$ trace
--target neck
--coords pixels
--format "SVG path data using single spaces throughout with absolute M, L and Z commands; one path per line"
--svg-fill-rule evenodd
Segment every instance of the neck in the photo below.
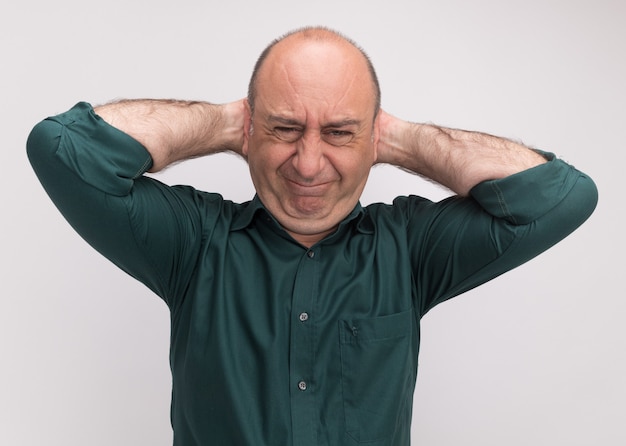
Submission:
M 309 248 L 317 243 L 328 235 L 335 231 L 336 227 L 334 227 L 329 230 L 320 233 L 312 234 L 301 234 L 295 233 L 291 231 L 287 231 L 291 237 L 303 246 Z

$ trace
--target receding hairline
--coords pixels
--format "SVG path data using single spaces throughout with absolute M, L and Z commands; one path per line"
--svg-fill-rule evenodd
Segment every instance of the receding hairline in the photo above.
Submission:
M 381 105 L 381 93 L 378 78 L 370 58 L 364 50 L 353 40 L 339 32 L 326 27 L 316 26 L 309 26 L 296 29 L 288 32 L 272 41 L 262 52 L 256 62 L 251 76 L 248 88 L 248 101 L 251 109 L 253 112 L 257 90 L 257 84 L 259 73 L 264 63 L 277 44 L 289 38 L 296 38 L 321 42 L 337 42 L 347 44 L 358 51 L 361 55 L 366 64 L 373 85 L 375 98 L 375 116 L 377 115 Z

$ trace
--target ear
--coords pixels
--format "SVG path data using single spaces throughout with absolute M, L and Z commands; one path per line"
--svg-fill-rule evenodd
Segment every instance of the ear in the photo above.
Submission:
M 242 152 L 243 156 L 247 158 L 248 155 L 249 141 L 250 134 L 253 127 L 252 120 L 252 113 L 250 105 L 246 98 L 244 101 L 244 138 L 242 148 Z

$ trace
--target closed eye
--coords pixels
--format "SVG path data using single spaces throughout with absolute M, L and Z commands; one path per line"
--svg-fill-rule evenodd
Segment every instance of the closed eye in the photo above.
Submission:
M 354 137 L 354 133 L 350 131 L 335 129 L 327 129 L 322 134 L 322 139 L 329 144 L 336 146 L 342 146 L 347 144 L 351 142 Z
M 302 129 L 298 127 L 278 126 L 273 128 L 273 132 L 276 137 L 282 141 L 289 142 L 294 142 L 299 139 L 302 135 Z

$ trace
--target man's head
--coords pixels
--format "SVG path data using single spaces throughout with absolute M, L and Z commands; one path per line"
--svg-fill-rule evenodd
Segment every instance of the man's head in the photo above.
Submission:
M 292 36 L 297 35 L 305 39 L 310 39 L 324 41 L 342 41 L 350 45 L 360 52 L 367 66 L 373 86 L 375 95 L 374 110 L 377 115 L 381 105 L 381 91 L 377 75 L 373 65 L 368 55 L 352 40 L 348 37 L 334 30 L 323 27 L 305 27 L 290 32 L 276 39 L 267 46 L 262 52 L 256 62 L 249 83 L 247 101 L 253 111 L 257 89 L 257 81 L 260 69 L 270 53 L 278 43 Z
M 354 43 L 335 32 L 324 28 L 305 28 L 291 33 L 273 42 L 262 54 L 257 63 L 250 83 L 243 151 L 248 160 L 252 179 L 260 199 L 272 214 L 291 235 L 302 244 L 311 245 L 333 231 L 339 223 L 356 205 L 364 187 L 371 167 L 375 163 L 378 138 L 377 118 L 380 105 L 380 91 L 374 70 L 368 58 Z

